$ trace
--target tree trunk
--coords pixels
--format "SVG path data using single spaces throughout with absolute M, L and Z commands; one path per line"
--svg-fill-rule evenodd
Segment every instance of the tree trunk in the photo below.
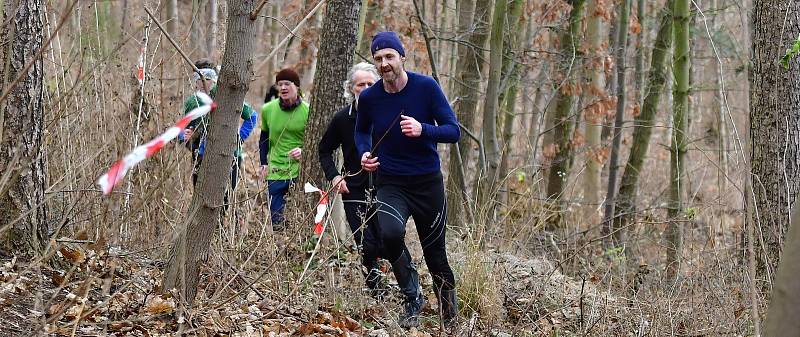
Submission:
M 764 336 L 776 336 L 795 337 L 800 336 L 800 320 L 796 319 L 800 316 L 800 278 L 796 277 L 800 274 L 800 207 L 794 206 L 791 215 L 791 223 L 786 238 L 786 244 L 783 257 L 779 263 L 775 284 L 772 293 L 764 329 Z
M 604 2 L 600 0 L 592 0 L 589 5 L 587 33 L 586 37 L 589 53 L 584 69 L 588 72 L 589 84 L 587 90 L 582 90 L 588 104 L 584 110 L 586 149 L 584 157 L 586 168 L 584 174 L 584 217 L 588 223 L 596 223 L 600 199 L 602 162 L 604 161 L 603 148 L 601 141 L 601 135 L 603 123 L 612 99 L 606 90 L 605 62 L 608 49 L 604 47 L 604 38 L 605 14 L 609 12 L 612 8 L 603 7 Z
M 364 18 L 362 30 L 359 36 L 357 49 L 356 50 L 358 54 L 362 56 L 367 60 L 371 60 L 371 56 L 370 47 L 372 39 L 377 30 L 381 20 L 380 7 L 375 0 L 364 0 Z
M 625 237 L 629 226 L 635 220 L 638 182 L 648 152 L 651 135 L 655 124 L 655 119 L 667 78 L 667 61 L 669 57 L 673 39 L 672 28 L 672 0 L 664 5 L 657 35 L 653 46 L 651 63 L 646 90 L 647 95 L 643 102 L 641 113 L 635 119 L 633 137 L 629 157 L 622 176 L 618 196 L 616 200 L 614 226 L 612 231 L 619 232 L 619 237 Z
M 523 41 L 532 41 L 532 30 L 530 26 L 526 24 L 524 40 L 520 40 L 521 27 L 524 23 L 525 19 L 522 15 L 522 9 L 524 4 L 522 0 L 512 0 L 509 5 L 507 16 L 507 20 L 509 27 L 508 33 L 504 49 L 505 53 L 504 62 L 509 64 L 504 67 L 508 72 L 503 98 L 499 100 L 499 105 L 505 117 L 503 120 L 502 141 L 502 149 L 500 162 L 498 176 L 505 181 L 509 173 L 509 160 L 512 150 L 512 139 L 516 116 L 516 103 L 518 92 L 518 87 L 521 77 L 521 61 L 517 56 L 525 53 L 521 48 Z M 506 188 L 506 192 L 503 199 L 508 201 L 509 197 L 510 189 Z
M 457 80 L 453 81 L 455 89 L 451 99 L 456 99 L 453 109 L 459 121 L 467 127 L 471 127 L 476 109 L 481 65 L 483 61 L 482 51 L 460 43 L 457 48 L 458 52 L 458 59 L 455 72 Z M 482 0 L 478 3 L 472 0 L 459 1 L 458 25 L 460 33 L 472 31 L 468 36 L 468 40 L 473 46 L 484 47 L 487 35 L 483 25 L 488 17 L 488 1 Z M 467 137 L 461 137 L 458 143 L 451 145 L 448 168 L 447 191 L 454 191 L 461 190 L 463 186 L 458 182 L 466 182 L 466 177 L 461 173 L 469 169 L 471 144 L 472 140 Z M 464 213 L 462 206 L 467 197 L 466 192 L 462 190 L 461 193 L 447 193 L 447 217 L 457 223 Z M 471 30 L 473 23 L 477 25 L 475 30 Z M 460 155 L 454 155 L 457 150 Z
M 664 232 L 667 253 L 666 266 L 666 272 L 669 279 L 675 280 L 680 270 L 680 256 L 683 244 L 682 223 L 685 218 L 684 204 L 685 186 L 685 162 L 687 142 L 687 124 L 689 103 L 690 57 L 691 57 L 689 28 L 690 14 L 690 0 L 675 0 L 673 10 L 673 25 L 674 39 L 673 68 L 675 81 L 673 115 L 673 128 L 670 149 L 671 156 L 670 163 L 670 181 L 668 207 L 668 217 L 670 222 Z
M 218 21 L 219 14 L 218 9 L 218 0 L 208 0 L 209 12 L 209 28 L 207 36 L 208 44 L 208 53 L 213 59 L 217 55 L 217 51 L 218 29 L 219 26 Z
M 788 69 L 783 68 L 778 61 L 782 58 L 800 33 L 800 10 L 794 1 L 755 1 L 752 16 L 752 44 L 750 82 L 750 134 L 752 145 L 751 153 L 753 190 L 757 217 L 753 225 L 757 224 L 754 233 L 764 236 L 756 240 L 757 275 L 762 275 L 770 285 L 780 258 L 784 236 L 789 225 L 789 209 L 793 205 L 800 187 L 800 147 L 798 143 L 800 136 L 800 62 L 796 57 L 790 61 Z
M 715 95 L 718 141 L 718 163 L 719 167 L 718 174 L 718 191 L 720 207 L 719 213 L 719 225 L 717 229 L 714 233 L 710 233 L 712 237 L 723 234 L 727 230 L 727 226 L 725 212 L 727 211 L 729 202 L 727 190 L 728 168 L 728 130 L 727 117 L 728 113 L 726 103 L 726 94 L 724 90 L 724 84 L 722 81 L 722 65 L 715 62 L 714 69 L 716 90 Z M 715 0 L 713 3 L 713 8 L 720 11 L 712 17 L 712 31 L 720 31 L 723 29 L 718 16 L 722 15 L 722 9 L 719 5 L 719 1 Z
M 237 140 L 238 121 L 245 96 L 249 88 L 252 72 L 255 21 L 249 20 L 249 14 L 254 5 L 254 0 L 229 0 L 225 51 L 223 56 L 217 98 L 218 109 L 212 113 L 213 117 L 210 122 L 205 159 L 200 167 L 199 176 L 190 206 L 186 226 L 180 228 L 174 240 L 165 270 L 163 284 L 163 291 L 177 289 L 185 302 L 192 303 L 195 296 L 199 279 L 200 266 L 208 257 L 210 243 L 220 218 L 225 190 L 230 181 L 230 172 Z
M 571 113 L 578 93 L 575 75 L 576 63 L 580 56 L 581 27 L 586 0 L 574 0 L 568 1 L 572 7 L 569 16 L 568 28 L 563 32 L 560 39 L 560 45 L 562 57 L 560 61 L 560 73 L 563 78 L 563 85 L 558 89 L 553 117 L 554 126 L 553 133 L 556 152 L 549 170 L 547 188 L 547 199 L 553 206 L 551 215 L 548 221 L 548 227 L 552 229 L 562 225 L 564 207 L 562 200 L 570 169 L 569 165 L 572 154 L 573 117 Z
M 33 58 L 42 47 L 43 33 L 43 10 L 41 0 L 28 0 L 23 7 L 12 1 L 5 1 L 3 11 L 2 42 L 0 52 L 0 75 L 3 91 L 12 90 L 0 105 L 0 232 L 3 238 L 2 249 L 18 255 L 33 256 L 40 254 L 47 243 L 47 213 L 44 204 L 44 191 L 47 186 L 45 153 L 42 149 L 44 128 L 43 93 L 43 63 L 41 57 Z M 23 72 L 26 65 L 31 62 L 32 66 L 13 87 L 11 82 Z
M 500 159 L 500 150 L 497 135 L 497 116 L 499 93 L 503 61 L 503 36 L 507 3 L 505 0 L 495 0 L 489 43 L 490 47 L 488 80 L 483 108 L 482 135 L 482 141 L 485 148 L 487 165 L 486 171 L 482 173 L 479 192 L 479 205 L 495 204 L 493 200 L 498 179 L 498 171 Z
M 174 39 L 179 39 L 178 32 L 178 28 L 179 24 L 178 19 L 178 0 L 167 0 L 165 7 L 166 13 L 166 23 L 167 33 Z
M 631 0 L 622 0 L 622 6 L 620 10 L 618 37 L 619 47 L 615 52 L 616 68 L 616 74 L 615 78 L 617 83 L 614 86 L 616 90 L 617 102 L 614 127 L 610 152 L 609 167 L 609 174 L 606 197 L 604 205 L 604 218 L 603 231 L 605 235 L 611 233 L 613 219 L 616 215 L 614 207 L 614 201 L 616 197 L 619 154 L 621 145 L 623 120 L 625 111 L 626 101 L 625 85 L 626 79 L 626 71 L 625 67 L 630 9 Z M 622 232 L 616 232 L 613 236 L 612 245 L 617 246 L 622 244 L 625 238 L 621 236 Z
M 326 181 L 320 165 L 317 162 L 318 144 L 328 125 L 334 113 L 347 104 L 342 94 L 342 84 L 347 78 L 347 73 L 353 63 L 353 57 L 357 41 L 359 12 L 361 5 L 360 0 L 331 0 L 327 3 L 326 13 L 324 18 L 318 55 L 317 70 L 318 75 L 310 105 L 314 113 L 310 114 L 306 126 L 301 167 L 302 173 L 300 178 L 301 186 L 306 182 L 313 182 L 317 187 Z

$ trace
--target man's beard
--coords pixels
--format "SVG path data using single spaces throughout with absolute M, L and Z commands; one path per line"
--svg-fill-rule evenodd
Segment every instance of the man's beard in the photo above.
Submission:
M 382 70 L 381 75 L 382 79 L 387 82 L 392 82 L 397 79 L 399 75 L 395 72 L 395 68 L 391 66 L 389 71 L 383 71 L 383 69 L 380 70 Z

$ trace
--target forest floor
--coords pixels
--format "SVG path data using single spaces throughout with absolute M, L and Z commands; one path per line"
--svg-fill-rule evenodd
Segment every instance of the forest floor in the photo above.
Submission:
M 190 308 L 181 307 L 173 297 L 161 295 L 160 284 L 165 262 L 142 254 L 91 243 L 58 242 L 50 264 L 20 261 L 13 258 L 4 258 L 0 267 L 0 301 L 3 307 L 0 317 L 0 335 L 14 336 L 44 333 L 61 336 L 96 336 L 117 335 L 150 336 L 175 333 L 210 336 L 434 336 L 443 335 L 438 323 L 435 297 L 431 290 L 431 278 L 424 265 L 415 231 L 409 227 L 409 246 L 420 267 L 422 283 L 430 305 L 424 310 L 421 328 L 408 331 L 397 327 L 396 319 L 401 306 L 396 285 L 389 281 L 392 292 L 384 301 L 376 301 L 365 292 L 357 254 L 340 248 L 315 257 L 303 279 L 299 279 L 300 263 L 285 269 L 280 257 L 269 263 L 268 257 L 240 273 L 222 256 L 213 256 L 202 272 L 201 286 L 194 305 Z M 521 336 L 548 335 L 560 331 L 589 331 L 599 323 L 617 319 L 624 309 L 617 299 L 595 285 L 596 280 L 575 280 L 561 274 L 551 262 L 540 258 L 525 259 L 502 253 L 474 254 L 456 252 L 449 257 L 460 278 L 461 319 L 458 336 Z

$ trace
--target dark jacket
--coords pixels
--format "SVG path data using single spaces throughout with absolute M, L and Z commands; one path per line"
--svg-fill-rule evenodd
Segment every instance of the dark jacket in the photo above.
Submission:
M 351 105 L 346 106 L 335 114 L 329 124 L 325 133 L 320 141 L 318 154 L 320 163 L 326 177 L 329 181 L 342 174 L 338 171 L 333 155 L 336 149 L 341 146 L 344 160 L 343 167 L 343 173 L 352 174 L 361 171 L 360 156 L 355 146 L 354 135 L 354 131 L 356 119 L 356 109 Z M 363 189 L 367 187 L 368 179 L 366 172 L 362 172 L 355 176 L 346 178 L 347 185 L 350 190 L 357 189 Z

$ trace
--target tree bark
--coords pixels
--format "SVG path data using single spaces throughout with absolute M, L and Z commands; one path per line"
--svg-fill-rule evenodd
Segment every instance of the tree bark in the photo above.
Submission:
M 617 100 L 614 127 L 610 152 L 609 164 L 609 174 L 606 197 L 604 205 L 604 218 L 603 231 L 605 235 L 611 233 L 613 219 L 616 215 L 614 207 L 617 189 L 617 182 L 619 155 L 621 145 L 623 120 L 625 111 L 626 101 L 626 71 L 625 67 L 629 21 L 631 0 L 622 0 L 618 28 L 618 36 L 619 48 L 615 50 L 616 70 L 615 85 Z M 625 238 L 620 236 L 622 232 L 616 232 L 610 245 L 617 246 L 623 243 Z
M 209 55 L 213 58 L 217 55 L 217 51 L 218 29 L 219 26 L 218 21 L 219 16 L 218 7 L 218 0 L 208 0 L 209 12 L 209 28 L 207 36 L 208 42 L 208 47 L 207 47 Z
M 602 163 L 604 159 L 602 152 L 601 136 L 602 128 L 607 111 L 612 102 L 612 98 L 606 90 L 606 82 L 605 67 L 608 48 L 604 48 L 604 39 L 607 35 L 603 34 L 606 18 L 611 9 L 602 6 L 606 2 L 599 0 L 592 0 L 589 5 L 587 31 L 586 37 L 589 54 L 584 68 L 588 74 L 589 82 L 588 88 L 582 92 L 588 102 L 584 112 L 586 147 L 584 158 L 585 166 L 583 195 L 584 205 L 584 218 L 590 223 L 596 223 L 600 200 Z
M 789 63 L 789 68 L 785 69 L 778 62 L 800 33 L 800 10 L 794 1 L 784 0 L 780 1 L 755 1 L 752 14 L 752 46 L 750 76 L 750 134 L 752 145 L 751 152 L 753 192 L 755 196 L 756 218 L 754 232 L 762 237 L 756 239 L 757 276 L 762 274 L 768 286 L 771 282 L 780 258 L 785 234 L 789 226 L 789 210 L 794 203 L 800 188 L 800 121 L 800 61 L 794 57 Z
M 2 42 L 0 52 L 0 75 L 3 93 L 10 89 L 10 93 L 0 105 L 0 232 L 3 238 L 3 249 L 17 255 L 34 256 L 41 253 L 47 243 L 47 213 L 44 204 L 44 191 L 47 186 L 45 153 L 42 149 L 44 128 L 43 93 L 43 60 L 33 58 L 43 46 L 42 0 L 29 0 L 19 7 L 15 1 L 5 1 L 3 11 Z M 33 65 L 14 86 L 9 82 L 16 78 L 31 61 Z
M 167 33 L 174 39 L 178 39 L 178 28 L 177 28 L 179 24 L 178 19 L 178 0 L 167 0 L 165 5 Z
M 342 93 L 342 84 L 347 78 L 347 73 L 352 65 L 355 48 L 357 42 L 359 11 L 361 4 L 361 0 L 331 0 L 327 3 L 326 13 L 324 17 L 317 64 L 315 87 L 310 104 L 313 112 L 309 114 L 306 127 L 301 168 L 300 187 L 306 182 L 311 182 L 320 187 L 326 180 L 317 159 L 318 145 L 334 113 L 343 107 L 346 103 Z
M 245 96 L 249 88 L 252 72 L 255 21 L 249 19 L 250 12 L 254 6 L 254 0 L 229 0 L 225 51 L 223 56 L 217 98 L 218 109 L 212 113 L 203 163 L 200 167 L 198 180 L 189 209 L 186 225 L 181 227 L 174 240 L 165 270 L 163 285 L 163 291 L 178 289 L 179 293 L 187 303 L 192 303 L 196 294 L 201 263 L 207 261 L 210 243 L 220 218 L 225 190 L 230 181 L 230 172 L 237 140 L 238 123 Z
M 563 85 L 558 89 L 553 117 L 554 129 L 553 128 L 554 144 L 556 152 L 548 172 L 547 195 L 548 200 L 552 205 L 553 214 L 549 217 L 547 226 L 551 229 L 562 226 L 564 206 L 562 200 L 570 169 L 569 165 L 572 154 L 572 142 L 574 119 L 571 115 L 578 92 L 577 87 L 577 81 L 574 75 L 580 55 L 581 27 L 586 0 L 568 0 L 572 7 L 569 16 L 568 28 L 562 33 L 560 40 L 561 56 L 559 72 L 563 78 Z
M 370 46 L 373 37 L 376 32 L 381 20 L 380 9 L 375 0 L 363 0 L 363 13 L 364 18 L 362 30 L 359 36 L 356 52 L 367 60 L 371 60 Z
M 685 219 L 685 163 L 687 140 L 687 125 L 689 105 L 690 56 L 691 58 L 689 29 L 690 13 L 690 0 L 675 0 L 673 4 L 673 24 L 674 40 L 673 67 L 675 83 L 674 94 L 672 139 L 670 149 L 671 156 L 670 163 L 670 181 L 668 207 L 668 217 L 670 222 L 667 226 L 664 234 L 666 242 L 666 274 L 670 280 L 675 280 L 679 274 L 683 241 L 682 224 Z
M 495 191 L 498 180 L 498 172 L 500 157 L 500 150 L 497 135 L 497 116 L 500 85 L 503 61 L 503 36 L 507 3 L 503 0 L 496 0 L 494 6 L 490 37 L 489 41 L 490 49 L 488 80 L 483 108 L 482 135 L 482 141 L 485 148 L 487 165 L 486 171 L 481 173 L 482 177 L 479 187 L 479 205 L 494 204 Z
M 522 10 L 524 3 L 522 0 L 512 0 L 509 5 L 507 16 L 507 20 L 509 27 L 504 49 L 505 52 L 504 63 L 509 63 L 504 67 L 508 72 L 503 98 L 499 100 L 499 105 L 504 116 L 502 127 L 502 148 L 498 176 L 505 181 L 509 173 L 509 158 L 513 149 L 512 140 L 516 116 L 516 107 L 518 91 L 518 87 L 521 77 L 521 61 L 517 56 L 525 53 L 521 49 L 522 41 L 531 41 L 532 37 L 532 30 L 530 26 L 526 24 L 524 39 L 520 39 L 522 30 L 521 27 L 524 23 L 525 19 L 522 14 Z M 508 201 L 509 197 L 510 189 L 506 188 L 506 192 L 503 199 Z
M 456 76 L 454 83 L 455 88 L 453 97 L 456 101 L 453 108 L 459 121 L 468 128 L 472 125 L 477 104 L 477 99 L 481 66 L 483 62 L 483 51 L 462 43 L 458 45 L 458 59 L 455 72 Z M 460 32 L 464 32 L 471 45 L 482 48 L 485 44 L 487 37 L 484 25 L 488 18 L 488 1 L 482 0 L 478 4 L 473 0 L 459 1 L 458 26 Z M 456 191 L 462 188 L 459 183 L 466 181 L 466 177 L 461 173 L 469 169 L 471 144 L 472 140 L 467 137 L 461 137 L 458 143 L 451 145 L 450 150 L 453 155 L 449 156 L 447 191 Z M 465 190 L 460 193 L 447 193 L 447 217 L 453 221 L 464 218 L 463 203 L 467 197 Z M 454 155 L 457 150 L 460 155 Z
M 651 63 L 646 90 L 647 95 L 644 99 L 640 115 L 636 117 L 631 149 L 620 183 L 619 193 L 616 200 L 614 226 L 612 231 L 619 232 L 619 237 L 625 237 L 628 226 L 635 220 L 638 183 L 648 151 L 650 140 L 655 123 L 655 119 L 667 78 L 667 62 L 669 58 L 673 40 L 672 27 L 672 0 L 670 0 L 664 6 L 658 32 L 653 46 Z

